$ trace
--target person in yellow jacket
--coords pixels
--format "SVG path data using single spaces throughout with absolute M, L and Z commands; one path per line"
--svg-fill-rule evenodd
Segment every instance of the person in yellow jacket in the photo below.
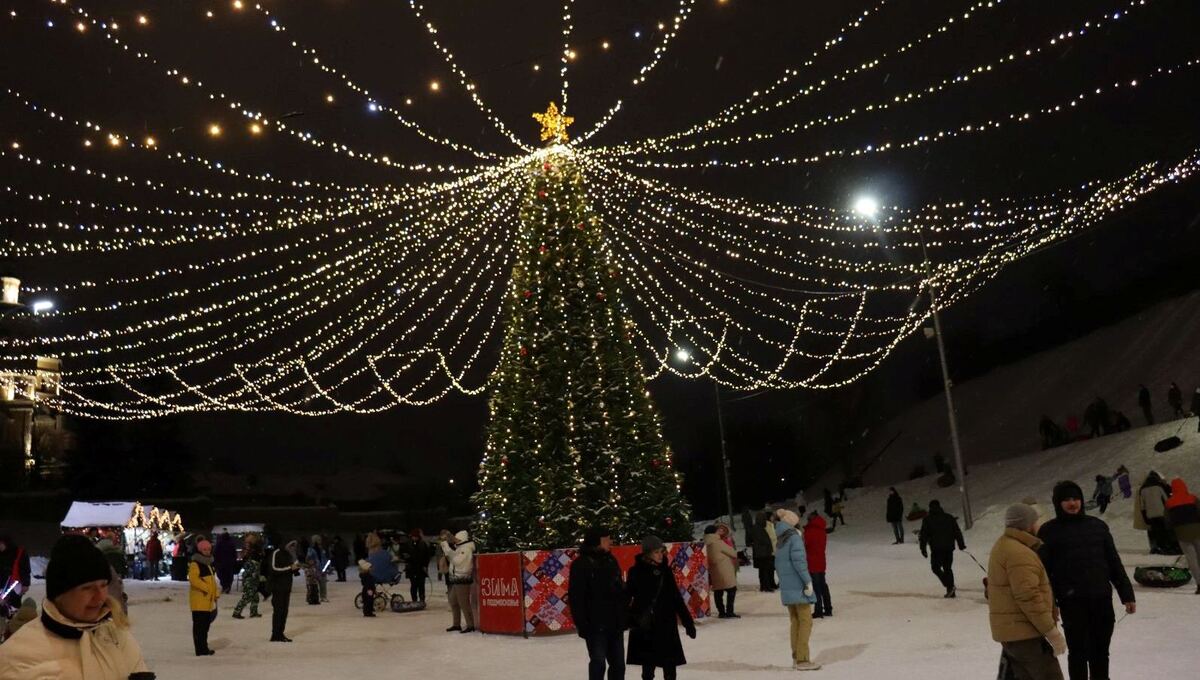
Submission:
M 1035 534 L 1038 522 L 1037 512 L 1030 505 L 1019 503 L 1008 507 L 1005 516 L 1006 529 L 992 548 L 988 566 L 987 590 L 990 626 L 993 639 L 1002 645 L 1004 661 L 1018 680 L 1064 680 L 1057 657 L 1066 652 L 1065 637 L 1058 627 L 1049 577 L 1036 551 L 1042 543 Z
M 188 569 L 189 593 L 189 604 L 192 616 L 193 638 L 196 656 L 206 656 L 216 654 L 208 645 L 208 633 L 211 625 L 217 614 L 217 601 L 221 593 L 213 567 L 212 545 L 206 538 L 200 537 L 196 543 L 197 553 L 192 556 Z

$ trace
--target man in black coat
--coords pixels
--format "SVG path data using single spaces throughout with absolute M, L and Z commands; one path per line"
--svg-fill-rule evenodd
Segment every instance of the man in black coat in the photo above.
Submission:
M 301 567 L 295 556 L 297 541 L 291 541 L 285 546 L 269 550 L 269 569 L 266 573 L 270 590 L 273 611 L 272 622 L 272 635 L 269 641 L 290 642 L 293 641 L 285 635 L 285 631 L 290 603 L 293 579 Z
M 1108 679 L 1109 647 L 1115 623 L 1112 601 L 1113 585 L 1128 614 L 1137 611 L 1134 593 L 1106 523 L 1099 519 L 1085 515 L 1083 491 L 1075 482 L 1063 481 L 1054 486 L 1053 496 L 1056 518 L 1044 523 L 1037 535 L 1043 542 L 1039 554 L 1048 574 L 1058 609 L 1061 615 L 1068 648 L 1068 669 L 1070 680 Z
M 588 674 L 589 680 L 603 680 L 607 664 L 607 680 L 622 680 L 625 673 L 624 648 L 624 631 L 627 626 L 627 612 L 628 600 L 620 566 L 610 551 L 612 545 L 609 530 L 597 527 L 586 531 L 579 553 L 570 566 L 567 603 L 579 637 L 586 641 L 589 657 Z
M 923 557 L 929 557 L 927 550 L 932 551 L 931 568 L 946 589 L 945 598 L 956 598 L 956 593 L 954 575 L 952 569 L 955 545 L 961 550 L 965 550 L 965 542 L 956 518 L 943 511 L 939 501 L 935 499 L 930 501 L 928 515 L 924 518 L 919 536 L 920 551 Z
M 754 564 L 758 571 L 759 583 L 761 592 L 773 592 L 778 588 L 775 581 L 774 558 L 774 546 L 771 540 L 771 535 L 767 533 L 766 526 L 769 521 L 768 513 L 759 513 L 756 517 L 756 522 L 748 533 L 747 542 L 751 544 L 753 552 Z
M 1138 404 L 1144 415 L 1147 425 L 1154 425 L 1154 420 L 1150 392 L 1144 384 L 1140 386 L 1137 399 Z
M 895 537 L 894 545 L 904 543 L 904 527 L 903 523 L 904 515 L 904 504 L 902 499 L 895 488 L 891 486 L 886 507 L 886 521 L 892 526 Z
M 1185 414 L 1182 407 L 1183 401 L 1182 392 L 1176 383 L 1172 382 L 1168 391 L 1168 402 L 1172 410 L 1173 418 L 1183 418 Z

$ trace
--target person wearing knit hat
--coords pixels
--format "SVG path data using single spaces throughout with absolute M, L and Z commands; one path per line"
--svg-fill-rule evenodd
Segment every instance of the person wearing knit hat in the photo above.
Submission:
M 616 677 L 624 677 L 625 669 L 624 647 L 625 639 L 624 631 L 628 626 L 628 600 L 621 566 L 611 552 L 612 541 L 609 528 L 597 526 L 586 529 L 578 554 L 571 562 L 567 602 L 578 636 L 585 641 L 588 657 L 588 678 Z
M 992 548 L 987 569 L 987 595 L 990 627 L 993 639 L 1001 644 L 1003 662 L 1008 664 L 1013 676 L 1033 680 L 1063 680 L 1062 670 L 1056 657 L 1066 651 L 1066 641 L 1055 623 L 1053 598 L 1047 573 L 1036 552 L 1042 543 L 1036 536 L 1038 517 L 1036 510 L 1028 504 L 1018 503 L 1008 507 L 1005 513 L 1005 529 Z
M 648 535 L 641 541 L 642 551 L 628 572 L 626 590 L 629 596 L 628 615 L 630 630 L 626 664 L 642 666 L 642 679 L 654 678 L 656 668 L 662 668 L 664 679 L 674 680 L 678 666 L 687 664 L 679 632 L 681 624 L 690 638 L 696 639 L 696 628 L 690 610 L 684 602 L 673 570 L 666 557 L 666 546 L 658 536 Z
M 946 589 L 944 598 L 956 598 L 955 578 L 952 567 L 955 545 L 961 550 L 966 550 L 965 542 L 956 518 L 945 512 L 938 500 L 930 500 L 928 515 L 923 519 L 919 534 L 919 547 L 922 557 L 929 557 L 932 570 Z
M 23 626 L 0 647 L 0 678 L 85 678 L 89 680 L 126 680 L 132 673 L 148 671 L 140 649 L 118 604 L 110 598 L 108 588 L 112 571 L 106 559 L 85 535 L 67 535 L 60 538 L 52 548 L 45 575 L 47 596 L 42 605 L 42 614 Z
M 813 580 L 808 568 L 808 558 L 803 538 L 798 527 L 799 519 L 795 512 L 781 509 L 776 511 L 777 521 L 775 527 L 778 542 L 775 557 L 775 568 L 778 575 L 781 601 L 788 611 L 790 623 L 790 642 L 794 670 L 803 671 L 818 670 L 822 666 L 812 660 L 809 643 L 813 626 L 812 607 L 817 601 Z
M 188 570 L 189 594 L 189 605 L 192 617 L 194 650 L 197 656 L 209 656 L 216 653 L 208 645 L 208 632 L 217 614 L 217 602 L 221 593 L 214 568 L 213 547 L 210 541 L 200 536 L 196 542 L 197 553 L 192 555 Z
M 792 527 L 799 527 L 801 521 L 799 516 L 794 512 L 785 508 L 781 508 L 775 511 L 776 522 L 783 522 Z
M 1061 616 L 1067 644 L 1069 675 L 1073 678 L 1108 678 L 1110 644 L 1115 624 L 1112 600 L 1114 585 L 1128 615 L 1136 612 L 1134 593 L 1106 522 L 1085 513 L 1083 491 L 1074 481 L 1061 481 L 1053 488 L 1053 500 L 1056 517 L 1046 522 L 1037 532 L 1042 544 L 1038 553 L 1046 569 Z

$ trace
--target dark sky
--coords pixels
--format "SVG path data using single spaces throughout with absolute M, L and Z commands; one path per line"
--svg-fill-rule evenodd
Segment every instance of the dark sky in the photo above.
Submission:
M 105 41 L 97 30 L 77 33 L 70 7 L 83 7 L 100 19 L 117 21 L 128 42 L 273 118 L 293 113 L 292 125 L 409 163 L 466 163 L 472 158 L 423 141 L 287 49 L 284 40 L 297 40 L 431 132 L 498 153 L 514 151 L 464 96 L 405 2 L 297 1 L 263 3 L 290 29 L 274 33 L 253 10 L 234 11 L 229 2 L 106 2 L 10 3 L 18 17 L 0 16 L 0 72 L 3 85 L 71 120 L 93 120 L 134 135 L 153 134 L 166 146 L 283 178 L 373 185 L 431 178 L 369 165 L 295 143 L 279 133 L 251 139 L 233 112 Z M 751 199 L 844 206 L 862 190 L 897 205 L 1039 194 L 1093 179 L 1123 176 L 1145 161 L 1179 159 L 1199 145 L 1200 100 L 1194 71 L 1154 80 L 1031 124 L 905 151 L 806 167 L 759 170 L 651 171 L 644 174 Z M 673 15 L 675 1 L 579 0 L 575 16 L 578 59 L 571 66 L 571 111 L 584 131 L 619 97 L 626 107 L 594 143 L 605 145 L 667 133 L 708 118 L 801 61 L 872 2 L 766 2 L 701 0 L 658 70 L 636 89 L 628 83 L 658 40 L 657 22 Z M 1182 254 L 1196 251 L 1196 190 L 1168 189 L 1108 224 L 1012 267 L 991 288 L 946 315 L 958 371 L 968 374 L 1084 331 L 1195 284 L 1180 272 Z M 1090 87 L 1122 82 L 1195 58 L 1200 9 L 1195 2 L 1152 0 L 1085 37 L 1066 40 L 1035 60 L 973 77 L 976 82 L 927 100 L 767 145 L 676 157 L 687 160 L 795 155 L 872 140 L 899 140 L 981 118 L 1056 103 Z M 971 2 L 890 2 L 810 72 L 824 78 L 918 37 L 947 15 L 961 18 L 947 35 L 762 120 L 779 123 L 865 106 L 1042 43 L 1053 34 L 1128 9 L 1132 3 L 1109 0 L 1057 0 L 1053 3 L 1008 1 L 961 19 Z M 186 438 L 202 457 L 235 457 L 247 468 L 273 468 L 288 460 L 319 469 L 348 451 L 438 476 L 470 477 L 483 444 L 484 398 L 453 395 L 433 406 L 317 419 L 271 414 L 186 415 Z M 846 446 L 864 405 L 881 415 L 929 392 L 932 365 L 924 344 L 910 340 L 870 379 L 834 394 L 793 391 L 729 402 L 731 450 L 743 461 L 735 489 L 759 487 L 745 481 L 778 465 L 781 489 L 796 484 L 826 452 Z M 560 2 L 430 0 L 428 17 L 497 116 L 528 143 L 537 141 L 531 114 L 559 95 Z M 237 182 L 137 155 L 81 147 L 87 132 L 31 111 L 12 96 L 0 97 L 0 135 L 43 157 L 228 192 L 243 188 Z M 706 505 L 717 494 L 712 385 L 665 378 L 652 385 L 695 501 Z M 36 287 L 117 273 L 133 265 L 168 266 L 247 248 L 245 241 L 111 256 L 7 257 L 2 265 Z M 160 195 L 51 172 L 6 158 L 0 160 L 4 183 L 18 190 L 146 204 L 161 202 Z M 0 206 L 4 242 L 36 242 L 40 234 L 23 226 L 32 221 L 96 217 L 5 196 Z M 103 299 L 102 292 L 87 291 L 58 300 L 64 308 Z M 204 133 L 215 120 L 228 130 L 218 141 Z M 171 205 L 201 209 L 204 199 L 178 198 Z

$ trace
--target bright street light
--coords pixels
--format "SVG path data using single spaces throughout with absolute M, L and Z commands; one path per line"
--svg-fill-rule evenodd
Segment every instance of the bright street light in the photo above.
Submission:
M 685 349 L 681 348 L 676 350 L 675 355 L 676 360 L 682 363 L 688 363 L 691 359 L 691 355 L 689 351 Z
M 31 305 L 31 311 L 35 314 L 51 310 L 55 307 L 53 302 L 49 300 L 39 300 L 33 302 Z
M 863 195 L 856 199 L 853 207 L 854 211 L 860 215 L 869 219 L 873 219 L 877 214 L 879 209 L 879 205 L 876 199 L 867 195 Z

